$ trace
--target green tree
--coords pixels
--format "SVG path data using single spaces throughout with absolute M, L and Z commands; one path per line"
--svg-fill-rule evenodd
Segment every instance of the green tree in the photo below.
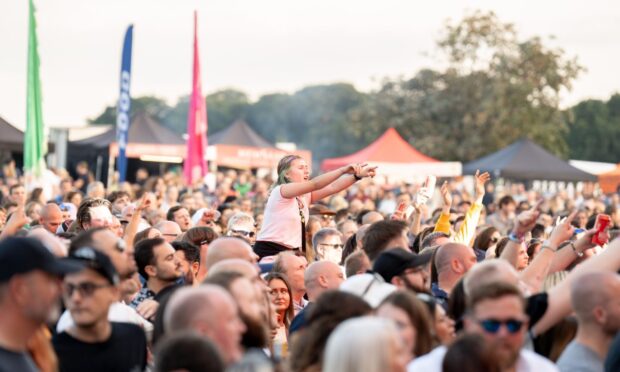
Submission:
M 443 71 L 423 70 L 410 79 L 386 80 L 357 118 L 355 125 L 361 128 L 368 127 L 379 132 L 390 126 L 397 128 L 411 143 L 422 151 L 443 160 L 468 161 L 501 148 L 522 137 L 528 137 L 557 154 L 568 155 L 565 137 L 567 128 L 559 107 L 559 93 L 571 89 L 571 84 L 583 68 L 573 59 L 566 58 L 563 50 L 546 47 L 538 36 L 521 41 L 512 24 L 500 22 L 494 13 L 475 12 L 456 24 L 448 22 L 437 44 L 438 53 L 446 67 Z
M 570 109 L 566 114 L 569 131 L 566 138 L 569 146 L 571 158 L 585 160 L 609 162 L 620 162 L 620 156 L 620 116 L 620 94 L 615 94 L 606 102 L 595 100 L 587 100 L 579 103 Z
M 132 98 L 131 103 L 131 116 L 132 116 L 139 112 L 145 112 L 157 120 L 161 122 L 171 107 L 163 99 L 153 96 L 144 96 L 142 97 Z M 95 118 L 89 120 L 89 123 L 94 124 L 116 124 L 117 106 L 113 105 L 114 106 L 107 106 L 101 114 Z

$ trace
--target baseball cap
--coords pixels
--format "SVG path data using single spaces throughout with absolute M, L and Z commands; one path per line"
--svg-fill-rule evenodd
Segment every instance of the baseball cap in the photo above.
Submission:
M 91 247 L 81 247 L 72 252 L 69 257 L 84 264 L 84 267 L 91 269 L 97 272 L 109 281 L 113 286 L 120 282 L 119 276 L 109 257 L 105 254 Z
M 82 270 L 84 266 L 80 263 L 69 259 L 56 257 L 37 239 L 26 237 L 9 237 L 0 241 L 0 282 L 7 282 L 15 275 L 27 273 L 36 270 L 41 270 L 48 273 L 59 276 Z
M 419 267 L 428 263 L 432 257 L 432 252 L 430 252 L 418 255 L 402 248 L 395 248 L 382 252 L 377 258 L 373 266 L 373 271 L 381 275 L 386 282 L 390 282 L 394 276 L 397 276 L 403 273 L 406 269 Z

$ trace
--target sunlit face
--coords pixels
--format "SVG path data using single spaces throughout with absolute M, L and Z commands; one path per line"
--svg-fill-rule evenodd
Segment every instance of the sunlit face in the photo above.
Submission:
M 99 227 L 106 227 L 106 228 L 110 226 L 112 222 L 112 215 L 108 207 L 104 206 L 98 206 L 89 208 L 90 216 L 90 221 L 84 224 L 84 228 L 87 229 Z
M 309 180 L 310 173 L 308 165 L 304 159 L 296 159 L 291 162 L 290 167 L 286 174 L 287 177 L 290 182 L 301 182 Z
M 342 258 L 343 246 L 341 239 L 339 235 L 328 235 L 321 241 L 317 243 L 317 247 L 315 247 L 317 251 L 319 260 L 325 260 L 330 261 L 336 264 L 340 263 Z
M 490 299 L 481 301 L 474 307 L 473 312 L 470 316 L 466 318 L 465 325 L 467 331 L 481 334 L 494 348 L 496 354 L 503 368 L 507 369 L 513 367 L 518 359 L 524 340 L 527 328 L 527 318 L 524 312 L 523 303 L 519 297 L 512 295 L 507 295 L 496 299 Z M 488 332 L 481 326 L 480 322 L 486 320 L 496 320 L 501 322 L 505 322 L 509 320 L 515 320 L 523 322 L 521 327 L 516 333 L 510 333 L 507 328 L 506 324 L 502 324 L 496 333 Z
M 523 244 L 521 244 L 519 250 L 517 265 L 517 270 L 521 271 L 525 269 L 528 265 L 529 261 L 529 255 L 528 255 L 526 246 Z

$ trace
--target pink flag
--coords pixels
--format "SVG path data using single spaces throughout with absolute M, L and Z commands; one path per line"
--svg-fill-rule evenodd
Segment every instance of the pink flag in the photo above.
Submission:
M 207 167 L 205 159 L 207 144 L 207 113 L 206 102 L 202 94 L 198 45 L 197 32 L 197 13 L 195 10 L 194 17 L 194 45 L 193 76 L 192 93 L 190 99 L 190 103 L 188 115 L 188 125 L 187 132 L 188 136 L 187 143 L 187 153 L 184 165 L 184 175 L 188 186 L 199 180 L 207 174 Z

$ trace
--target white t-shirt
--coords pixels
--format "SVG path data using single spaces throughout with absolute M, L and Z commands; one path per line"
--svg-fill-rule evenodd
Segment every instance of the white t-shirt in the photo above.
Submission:
M 557 366 L 547 359 L 531 351 L 522 348 L 517 365 L 516 372 L 559 372 Z M 424 371 L 425 372 L 441 372 L 443 360 L 448 348 L 444 346 L 439 346 L 430 352 L 430 353 L 417 358 L 408 364 L 407 369 L 408 372 Z
M 110 322 L 121 322 L 135 324 L 143 328 L 149 340 L 150 340 L 153 330 L 153 325 L 148 321 L 143 318 L 131 307 L 121 302 L 115 302 L 109 307 L 108 318 Z M 61 333 L 74 324 L 73 320 L 69 311 L 67 309 L 61 316 L 57 323 L 56 328 L 57 333 Z
M 284 198 L 281 194 L 280 190 L 281 186 L 276 186 L 269 195 L 265 209 L 263 225 L 257 237 L 257 241 L 268 241 L 282 244 L 292 249 L 302 247 L 301 220 L 297 198 Z M 311 195 L 307 194 L 299 197 L 303 204 L 303 213 L 307 223 L 309 216 L 309 211 L 308 206 L 311 200 Z

